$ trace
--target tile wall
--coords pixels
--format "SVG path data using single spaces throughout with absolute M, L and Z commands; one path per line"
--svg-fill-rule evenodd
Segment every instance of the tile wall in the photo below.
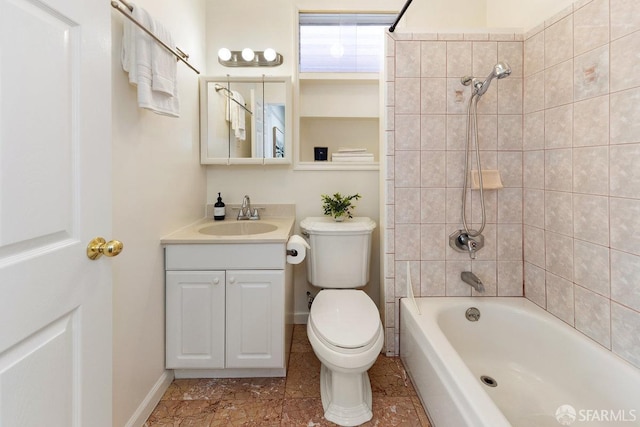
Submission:
M 640 16 L 637 12 L 637 2 L 622 0 L 593 0 L 580 2 L 526 33 L 524 43 L 524 130 L 523 134 L 524 258 L 525 293 L 528 298 L 613 352 L 640 368 L 640 168 Z
M 489 296 L 519 296 L 523 295 L 522 220 L 522 140 L 523 46 L 522 37 L 513 33 L 503 34 L 393 34 L 387 39 L 387 108 L 386 157 L 385 312 L 388 354 L 396 354 L 399 334 L 398 314 L 398 298 L 406 296 L 407 270 L 409 266 L 413 292 L 416 296 L 470 296 L 477 293 L 460 279 L 461 271 L 472 271 L 482 280 Z M 467 253 L 459 253 L 449 247 L 448 236 L 462 227 L 461 204 L 464 170 L 467 112 L 471 90 L 460 83 L 460 76 L 471 75 L 485 78 L 499 60 L 507 61 L 513 67 L 510 78 L 493 81 L 489 89 L 478 103 L 478 129 L 483 169 L 499 169 L 505 189 L 485 191 L 486 210 L 485 245 L 472 262 Z M 481 215 L 478 191 L 468 193 L 467 218 L 476 230 L 479 226 Z
M 385 276 L 387 354 L 398 353 L 397 300 L 404 295 L 408 261 L 415 295 L 469 295 L 471 290 L 459 281 L 459 272 L 470 268 L 489 285 L 489 295 L 521 295 L 523 279 L 525 296 L 627 361 L 640 367 L 640 167 L 640 19 L 634 0 L 592 0 L 579 2 L 524 34 L 452 34 L 442 35 L 394 34 L 387 39 L 387 130 Z M 494 83 L 479 105 L 483 168 L 499 168 L 506 188 L 488 194 L 487 246 L 474 262 L 448 248 L 447 235 L 459 228 L 464 130 L 464 107 L 469 91 L 457 83 L 461 74 L 486 75 L 497 60 L 508 60 L 514 71 L 511 77 Z M 478 221 L 478 204 L 473 191 L 472 220 Z

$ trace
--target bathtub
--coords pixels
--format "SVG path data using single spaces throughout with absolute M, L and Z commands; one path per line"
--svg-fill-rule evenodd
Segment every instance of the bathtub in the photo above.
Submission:
M 488 298 L 444 297 L 408 299 L 401 300 L 400 325 L 400 356 L 435 427 L 477 426 L 482 427 L 556 427 L 567 425 L 591 427 L 600 426 L 640 426 L 640 370 L 610 352 L 525 298 Z M 480 313 L 479 321 L 468 321 L 464 313 L 471 307 L 476 307 Z

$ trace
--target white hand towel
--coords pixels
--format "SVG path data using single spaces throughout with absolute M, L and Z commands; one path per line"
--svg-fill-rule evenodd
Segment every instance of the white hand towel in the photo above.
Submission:
M 152 90 L 162 92 L 171 96 L 177 96 L 177 62 L 175 56 L 160 44 L 156 42 L 152 46 L 151 58 L 152 78 Z M 169 31 L 159 22 L 155 22 L 155 29 L 154 34 L 168 46 L 174 46 L 173 39 Z
M 159 114 L 175 117 L 179 117 L 179 100 L 176 96 L 152 89 L 153 80 L 152 61 L 152 49 L 157 45 L 164 50 L 164 48 L 160 45 L 135 24 L 131 22 L 125 24 L 123 39 L 122 64 L 124 70 L 129 72 L 129 80 L 131 84 L 137 85 L 138 105 Z M 132 13 L 134 19 L 155 34 L 156 23 L 144 8 L 134 6 Z M 174 94 L 178 95 L 174 89 Z
M 123 31 L 123 42 L 121 54 L 121 61 L 123 70 L 129 73 L 129 82 L 132 84 L 137 84 L 137 57 L 136 52 L 137 36 L 137 32 L 141 31 L 130 19 L 125 19 Z M 144 10 L 131 3 L 132 9 L 133 7 L 132 14 L 133 18 L 140 22 L 140 20 L 144 18 L 143 14 Z
M 246 140 L 245 117 L 245 111 L 243 107 L 245 103 L 244 97 L 237 91 L 232 91 L 233 98 L 236 102 L 231 101 L 232 105 L 232 128 L 237 139 L 242 141 Z

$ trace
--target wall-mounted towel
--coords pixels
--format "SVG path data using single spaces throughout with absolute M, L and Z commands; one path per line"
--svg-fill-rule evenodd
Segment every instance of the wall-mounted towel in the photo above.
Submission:
M 176 64 L 172 55 L 134 24 L 128 21 L 124 23 L 123 44 L 121 58 L 123 69 L 129 73 L 129 80 L 131 84 L 137 85 L 138 105 L 157 113 L 174 117 L 179 117 L 179 100 L 177 94 Z M 170 33 L 160 24 L 152 19 L 146 10 L 132 4 L 133 9 L 132 13 L 134 18 L 169 46 L 174 45 Z
M 245 105 L 244 97 L 237 91 L 232 90 L 227 97 L 226 110 L 226 119 L 231 124 L 231 128 L 234 132 L 235 138 L 242 141 L 246 140 L 245 109 L 241 107 Z

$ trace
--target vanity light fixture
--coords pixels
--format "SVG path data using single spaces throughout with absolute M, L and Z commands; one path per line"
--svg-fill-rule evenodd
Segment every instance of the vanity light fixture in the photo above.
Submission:
M 223 65 L 229 67 L 258 67 L 256 66 L 267 67 L 278 66 L 283 63 L 283 56 L 271 48 L 268 48 L 263 51 L 254 51 L 249 48 L 245 48 L 241 51 L 232 51 L 226 48 L 221 48 L 218 52 L 218 62 Z

